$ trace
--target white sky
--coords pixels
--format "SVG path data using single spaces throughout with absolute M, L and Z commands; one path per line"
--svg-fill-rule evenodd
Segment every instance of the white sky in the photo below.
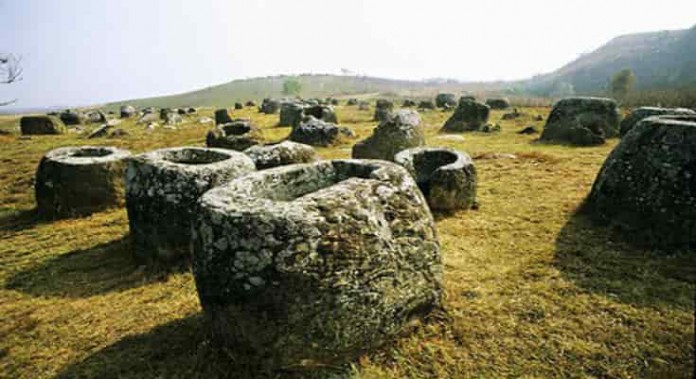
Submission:
M 0 0 L 0 52 L 12 52 L 23 56 L 25 73 L 23 82 L 0 86 L 0 100 L 19 98 L 16 107 L 86 104 L 188 91 L 240 78 L 292 73 L 338 73 L 341 68 L 372 76 L 409 79 L 441 77 L 481 81 L 523 78 L 553 70 L 621 34 L 692 27 L 696 22 L 696 0 L 630 1 L 593 0 L 573 1 L 510 0 L 478 1 L 435 0 L 423 1 L 371 0 L 246 0 L 242 1 L 182 0 L 155 1 L 151 0 Z

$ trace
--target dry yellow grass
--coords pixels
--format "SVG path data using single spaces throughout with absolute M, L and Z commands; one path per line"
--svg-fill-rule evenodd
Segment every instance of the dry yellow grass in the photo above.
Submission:
M 446 269 L 444 310 L 435 313 L 411 334 L 361 358 L 346 368 L 325 370 L 314 374 L 368 378 L 490 378 L 509 377 L 684 378 L 693 376 L 694 304 L 696 265 L 693 252 L 659 252 L 632 247 L 611 231 L 594 226 L 573 213 L 586 195 L 601 164 L 616 140 L 603 147 L 579 148 L 531 143 L 535 136 L 517 135 L 516 131 L 527 125 L 543 126 L 529 117 L 514 121 L 498 121 L 502 112 L 493 112 L 492 119 L 503 126 L 502 134 L 462 133 L 463 140 L 436 134 L 448 114 L 437 112 L 423 112 L 429 145 L 454 147 L 475 156 L 491 152 L 516 153 L 519 159 L 478 159 L 480 209 L 436 218 Z M 206 127 L 188 123 L 176 131 L 159 129 L 151 134 L 129 122 L 121 125 L 132 134 L 122 139 L 87 140 L 77 135 L 37 136 L 25 141 L 15 136 L 0 136 L 0 377 L 17 378 L 74 377 L 131 377 L 135 378 L 288 376 L 287 372 L 265 373 L 245 364 L 245 358 L 228 351 L 217 351 L 208 344 L 192 277 L 186 267 L 163 272 L 138 267 L 130 257 L 126 212 L 121 209 L 99 213 L 87 218 L 42 222 L 33 215 L 33 174 L 40 157 L 51 148 L 69 145 L 112 144 L 140 152 L 160 147 L 203 144 Z M 370 113 L 339 106 L 339 119 L 364 139 L 374 126 Z M 253 118 L 270 141 L 284 137 L 290 129 L 272 127 L 278 118 L 246 110 L 233 113 Z M 318 150 L 323 159 L 349 157 L 350 144 Z M 15 119 L 0 119 L 1 129 L 17 127 Z M 547 114 L 549 109 L 523 109 L 528 115 Z

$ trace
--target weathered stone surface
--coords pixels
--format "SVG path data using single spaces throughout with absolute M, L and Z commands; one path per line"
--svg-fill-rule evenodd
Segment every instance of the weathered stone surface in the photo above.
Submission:
M 586 203 L 586 209 L 597 221 L 615 226 L 625 232 L 631 241 L 662 247 L 696 247 L 696 116 L 657 116 L 644 119 L 630 130 L 607 158 L 596 179 Z
M 647 117 L 661 115 L 696 115 L 696 112 L 690 109 L 684 108 L 670 108 L 648 107 L 642 107 L 635 109 L 624 119 L 620 122 L 620 134 L 622 137 L 626 134 L 639 122 Z
M 217 109 L 214 114 L 215 119 L 215 123 L 216 125 L 225 124 L 232 122 L 233 120 L 230 115 L 227 109 L 225 108 L 221 108 L 223 109 Z
M 355 98 L 351 98 L 347 100 L 346 105 L 351 106 L 359 105 L 358 104 L 358 100 Z
M 511 105 L 510 101 L 506 98 L 490 98 L 486 100 L 486 106 L 487 104 L 490 108 L 491 109 L 500 110 L 507 109 L 511 107 Z
M 23 116 L 20 121 L 20 129 L 22 135 L 38 135 L 47 134 L 51 135 L 56 134 L 61 134 L 65 132 L 66 128 L 65 126 L 59 118 L 54 116 Z
M 160 119 L 161 120 L 165 121 L 167 117 L 168 114 L 176 111 L 169 108 L 162 108 L 159 113 Z
M 334 98 L 330 99 L 329 104 L 333 106 L 338 106 L 340 103 L 341 102 L 337 99 L 332 99 Z
M 318 156 L 315 151 L 311 146 L 305 144 L 297 143 L 290 141 L 284 141 L 280 143 L 254 146 L 244 151 L 254 162 L 258 170 L 266 169 L 281 166 L 292 164 L 313 162 L 318 160 Z
M 158 121 L 159 117 L 154 113 L 144 113 L 137 121 L 138 124 L 145 124 L 154 123 Z
M 134 244 L 134 254 L 139 260 L 147 262 L 168 262 L 188 257 L 190 252 L 191 223 L 195 210 L 195 205 L 200 196 L 207 190 L 230 181 L 238 176 L 256 170 L 253 161 L 244 154 L 228 150 L 191 147 L 180 147 L 157 150 L 136 156 L 129 160 L 126 172 L 126 198 L 131 237 Z
M 257 105 L 255 101 L 251 100 L 250 100 L 245 103 L 246 108 L 247 107 L 256 107 Z
M 394 108 L 393 102 L 385 99 L 378 99 L 376 102 L 376 106 L 373 118 L 374 121 L 382 122 L 388 119 Z
M 264 99 L 259 109 L 260 114 L 261 113 L 268 114 L 273 114 L 278 113 L 279 110 L 281 105 L 280 101 L 268 98 L 267 98 L 265 99 Z
M 180 109 L 177 109 L 177 113 L 182 116 L 186 115 L 187 113 L 186 109 L 182 108 L 178 108 Z
M 281 105 L 281 107 L 278 126 L 292 126 L 299 125 L 303 118 L 303 112 L 305 108 L 304 104 L 296 102 L 286 102 Z
M 59 148 L 51 151 L 42 158 L 36 173 L 35 191 L 38 213 L 45 217 L 55 218 L 85 215 L 108 208 L 122 205 L 124 197 L 123 180 L 125 165 L 125 159 L 130 156 L 130 152 L 114 147 L 81 146 Z
M 78 112 L 70 110 L 67 110 L 61 113 L 60 113 L 59 117 L 65 126 L 79 125 L 84 123 L 84 116 Z
M 207 133 L 206 138 L 206 146 L 242 151 L 247 149 L 252 146 L 260 144 L 264 139 L 259 129 L 252 125 L 249 119 L 235 119 L 228 123 L 220 125 L 218 125 Z
M 394 161 L 406 168 L 413 177 L 427 200 L 431 209 L 437 211 L 449 211 L 465 209 L 470 209 L 476 205 L 477 176 L 473 160 L 468 154 L 451 149 L 441 148 L 418 147 L 404 150 L 396 154 Z
M 306 116 L 312 116 L 320 120 L 330 123 L 338 124 L 338 119 L 335 112 L 334 108 L 332 106 L 324 105 L 317 105 L 315 106 L 311 106 L 304 108 L 303 113 Z
M 353 146 L 352 153 L 352 158 L 371 159 L 377 159 L 393 161 L 395 154 L 404 149 L 423 146 L 425 144 L 425 140 L 421 125 L 421 120 L 418 112 L 411 110 L 400 110 L 395 112 L 385 121 L 380 123 L 374 130 L 373 134 L 365 140 L 359 142 Z
M 112 127 L 108 124 L 103 124 L 94 130 L 89 134 L 87 138 L 90 139 L 103 137 L 107 136 L 107 135 L 109 131 Z
M 354 134 L 348 127 L 341 127 L 333 123 L 326 122 L 318 119 L 312 116 L 306 116 L 299 125 L 293 127 L 288 139 L 292 141 L 313 146 L 328 146 L 337 144 L 344 138 L 353 138 Z
M 416 102 L 412 100 L 407 99 L 403 101 L 402 106 L 404 108 L 412 107 L 416 107 Z
M 96 111 L 91 111 L 86 114 L 86 118 L 89 123 L 107 123 L 107 118 L 105 113 L 104 115 L 104 112 L 98 110 Z
M 165 119 L 165 124 L 168 125 L 177 125 L 182 123 L 183 119 L 181 115 L 177 112 L 171 111 L 166 114 Z
M 478 102 L 469 100 L 462 97 L 459 104 L 450 118 L 446 121 L 441 130 L 441 132 L 455 132 L 476 131 L 481 129 L 488 121 L 490 110 L 488 105 Z
M 432 110 L 436 109 L 436 106 L 434 102 L 430 100 L 423 100 L 425 101 L 420 101 L 418 104 L 418 108 L 424 110 Z
M 202 307 L 211 325 L 214 339 L 227 345 L 250 351 L 272 367 L 312 364 L 337 364 L 345 362 L 398 336 L 410 321 L 421 316 L 437 305 L 441 296 L 443 267 L 433 219 L 415 182 L 403 168 L 387 162 L 345 160 L 286 166 L 250 174 L 207 192 L 201 199 L 195 216 L 193 272 Z
M 244 107 L 242 103 L 236 102 L 234 105 L 235 110 L 242 110 Z
M 587 146 L 604 144 L 606 138 L 618 137 L 620 115 L 614 100 L 606 98 L 579 97 L 563 99 L 555 104 L 543 130 L 540 140 L 572 144 L 572 145 Z
M 123 118 L 128 118 L 132 117 L 136 114 L 136 110 L 133 106 L 129 105 L 125 105 L 120 107 L 120 117 Z
M 441 93 L 437 95 L 435 99 L 435 103 L 438 108 L 445 108 L 446 106 L 453 107 L 457 106 L 457 100 L 455 95 L 451 93 Z
M 197 112 L 197 110 L 195 108 L 191 107 L 187 109 L 187 113 L 190 114 L 196 114 Z

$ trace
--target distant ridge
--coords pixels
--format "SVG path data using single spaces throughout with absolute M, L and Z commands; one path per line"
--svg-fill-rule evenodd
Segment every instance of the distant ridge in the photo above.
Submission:
M 298 76 L 302 84 L 302 96 L 306 98 L 336 96 L 351 96 L 363 94 L 378 96 L 401 96 L 418 97 L 431 96 L 440 91 L 459 93 L 468 92 L 482 95 L 494 93 L 512 96 L 527 96 L 560 97 L 575 94 L 603 94 L 612 76 L 621 69 L 630 68 L 636 76 L 636 90 L 684 89 L 696 87 L 696 26 L 685 30 L 663 31 L 624 35 L 615 38 L 593 52 L 584 55 L 553 72 L 526 80 L 511 82 L 459 82 L 451 79 L 407 80 L 397 80 L 363 76 L 352 76 L 321 74 L 304 74 Z M 169 107 L 201 106 L 226 107 L 251 99 L 258 101 L 266 97 L 283 98 L 282 88 L 286 75 L 259 78 L 240 79 L 194 91 L 180 94 L 115 102 L 107 105 L 112 108 L 126 103 L 138 106 Z
M 390 96 L 430 96 L 441 90 L 449 90 L 453 92 L 486 89 L 497 85 L 493 83 L 464 83 L 445 79 L 417 81 L 388 79 L 363 76 L 350 76 L 323 74 L 303 74 L 297 76 L 302 84 L 302 96 L 306 98 L 322 98 L 330 96 L 345 96 L 367 94 Z M 243 102 L 251 99 L 258 101 L 266 97 L 277 98 L 285 97 L 282 91 L 283 83 L 289 76 L 284 75 L 259 78 L 233 80 L 224 84 L 209 87 L 191 92 L 174 95 L 114 102 L 106 106 L 114 107 L 124 104 L 130 104 L 143 107 L 173 107 L 196 106 L 230 107 L 236 102 Z
M 636 89 L 644 90 L 665 89 L 676 89 L 696 86 L 696 26 L 685 30 L 663 31 L 623 35 L 615 38 L 593 52 L 583 55 L 574 61 L 551 73 L 538 76 L 522 82 L 524 90 L 540 95 L 552 94 L 556 91 L 561 91 L 570 85 L 576 93 L 599 93 L 604 91 L 614 73 L 625 68 L 630 68 L 636 77 Z
M 353 76 L 322 74 L 302 74 L 293 77 L 298 77 L 302 84 L 302 98 L 323 98 L 331 96 L 340 97 L 363 95 L 394 97 L 431 97 L 440 91 L 448 91 L 456 93 L 471 92 L 487 92 L 501 89 L 505 86 L 505 82 L 461 82 L 450 79 L 404 80 L 389 79 L 364 76 Z M 250 99 L 258 101 L 266 97 L 277 98 L 285 97 L 282 91 L 283 83 L 289 76 L 285 75 L 258 78 L 240 79 L 194 91 L 175 95 L 120 101 L 108 104 L 107 107 L 112 108 L 125 104 L 129 104 L 142 107 L 173 107 L 196 106 L 229 107 L 236 102 L 243 102 Z

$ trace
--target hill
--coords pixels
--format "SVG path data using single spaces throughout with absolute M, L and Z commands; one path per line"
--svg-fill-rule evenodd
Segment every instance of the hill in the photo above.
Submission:
M 445 91 L 457 93 L 468 92 L 483 96 L 493 93 L 502 93 L 511 97 L 542 96 L 558 97 L 575 94 L 593 94 L 604 93 L 608 82 L 615 72 L 629 67 L 636 75 L 636 90 L 653 91 L 696 88 L 696 25 L 690 29 L 633 34 L 616 37 L 595 51 L 584 55 L 553 72 L 517 82 L 463 82 L 447 79 L 417 81 L 413 80 L 396 80 L 363 76 L 346 76 L 323 74 L 305 74 L 299 76 L 302 86 L 302 96 L 308 98 L 315 97 L 368 95 L 422 97 Z M 283 97 L 282 86 L 288 76 L 273 76 L 261 78 L 240 79 L 194 91 L 175 95 L 123 101 L 108 104 L 109 109 L 125 104 L 130 104 L 138 106 L 171 107 L 200 106 L 229 107 L 238 101 L 257 100 L 267 97 Z M 662 103 L 685 106 L 689 103 L 679 98 L 671 99 L 664 94 L 659 94 L 659 99 Z
M 664 31 L 624 35 L 613 39 L 593 52 L 587 54 L 551 73 L 535 77 L 522 83 L 522 89 L 538 95 L 564 95 L 573 90 L 577 93 L 592 93 L 603 92 L 613 74 L 621 69 L 630 68 L 636 76 L 636 89 L 641 90 L 675 89 L 696 86 L 696 26 L 686 30 Z
M 370 94 L 388 96 L 433 96 L 437 91 L 446 90 L 454 92 L 487 90 L 499 87 L 501 83 L 462 83 L 457 81 L 444 79 L 420 81 L 398 80 L 361 76 L 346 76 L 323 74 L 304 74 L 298 76 L 302 86 L 302 96 L 308 98 L 322 98 L 332 96 L 338 97 L 363 94 Z M 266 97 L 278 98 L 285 97 L 282 90 L 284 82 L 289 76 L 273 76 L 269 77 L 234 80 L 227 83 L 177 95 L 122 101 L 108 104 L 109 108 L 127 104 L 144 107 L 150 106 L 161 107 L 207 106 L 220 107 L 231 106 L 237 101 L 242 102 L 252 99 L 258 101 Z

